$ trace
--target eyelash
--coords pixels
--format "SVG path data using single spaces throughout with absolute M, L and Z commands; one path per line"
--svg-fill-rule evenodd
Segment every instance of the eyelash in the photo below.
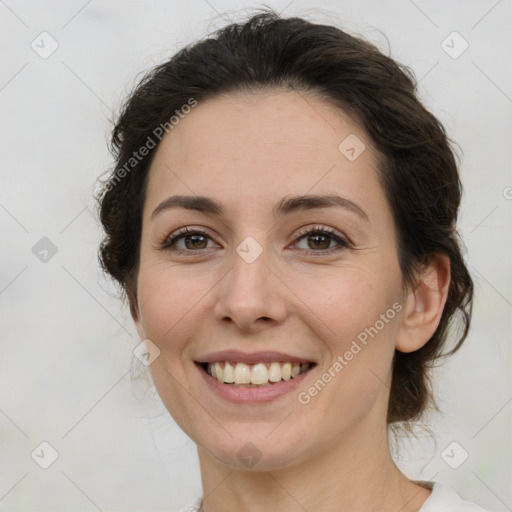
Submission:
M 309 235 L 316 234 L 325 235 L 338 243 L 338 247 L 317 251 L 302 249 L 305 254 L 315 256 L 320 256 L 333 253 L 351 247 L 350 243 L 340 234 L 332 228 L 320 226 L 309 227 L 301 228 L 297 234 L 297 239 L 299 240 Z M 169 235 L 164 241 L 161 248 L 165 250 L 173 250 L 179 253 L 196 253 L 200 254 L 208 249 L 191 250 L 187 249 L 172 249 L 172 246 L 179 240 L 188 236 L 195 235 L 199 235 L 211 238 L 207 232 L 200 229 L 191 229 L 188 227 L 184 227 Z

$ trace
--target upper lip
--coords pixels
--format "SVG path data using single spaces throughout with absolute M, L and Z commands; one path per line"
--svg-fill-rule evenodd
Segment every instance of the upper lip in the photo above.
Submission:
M 281 352 L 273 351 L 264 351 L 249 353 L 232 350 L 225 350 L 211 353 L 197 359 L 195 361 L 200 364 L 229 361 L 238 362 L 248 364 L 279 362 L 279 361 L 295 363 L 309 363 L 314 362 L 309 359 L 295 356 Z

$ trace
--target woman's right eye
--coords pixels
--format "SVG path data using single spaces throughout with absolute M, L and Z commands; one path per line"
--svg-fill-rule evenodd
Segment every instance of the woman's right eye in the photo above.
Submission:
M 187 227 L 186 228 L 182 228 L 168 236 L 162 245 L 162 248 L 168 250 L 176 250 L 179 252 L 199 252 L 207 249 L 206 245 L 211 238 L 207 232 L 196 229 L 191 229 Z M 180 246 L 180 242 L 184 242 L 182 246 Z

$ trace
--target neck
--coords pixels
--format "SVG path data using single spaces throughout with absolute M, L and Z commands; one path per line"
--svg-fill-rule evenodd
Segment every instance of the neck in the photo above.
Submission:
M 202 448 L 198 448 L 204 497 L 203 512 L 267 512 L 273 510 L 284 512 L 303 510 L 317 511 L 320 503 L 322 512 L 352 512 L 359 509 L 368 512 L 383 512 L 388 511 L 417 512 L 430 494 L 429 490 L 407 479 L 394 464 L 389 449 L 386 424 L 377 435 L 374 428 L 365 433 L 365 428 L 359 425 L 357 431 L 346 437 L 338 445 L 294 465 L 282 469 L 269 471 L 243 470 L 222 464 Z

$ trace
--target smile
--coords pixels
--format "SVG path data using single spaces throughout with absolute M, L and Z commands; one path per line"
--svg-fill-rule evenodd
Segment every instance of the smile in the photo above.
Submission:
M 202 355 L 194 360 L 196 366 L 208 390 L 216 397 L 226 401 L 238 404 L 261 403 L 270 402 L 293 392 L 307 379 L 311 376 L 318 363 L 310 358 L 276 351 L 261 351 L 249 353 L 236 350 L 224 350 Z
M 269 386 L 284 381 L 296 378 L 310 368 L 310 363 L 301 363 L 279 362 L 248 364 L 240 362 L 235 362 L 225 361 L 223 362 L 207 363 L 203 366 L 209 375 L 218 381 L 225 384 L 230 384 L 236 387 L 260 387 Z

